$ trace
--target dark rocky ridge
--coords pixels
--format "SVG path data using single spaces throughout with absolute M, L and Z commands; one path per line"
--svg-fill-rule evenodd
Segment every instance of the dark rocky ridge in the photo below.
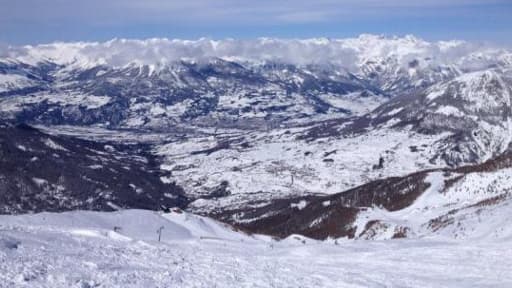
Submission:
M 188 202 L 182 189 L 174 184 L 164 184 L 160 179 L 161 173 L 154 158 L 144 152 L 147 148 L 142 145 L 123 145 L 111 143 L 100 143 L 63 136 L 58 137 L 47 135 L 27 125 L 1 124 L 0 129 L 0 213 L 7 214 L 46 211 L 60 211 L 80 209 L 89 210 L 114 211 L 116 207 L 158 210 L 173 207 L 184 207 Z

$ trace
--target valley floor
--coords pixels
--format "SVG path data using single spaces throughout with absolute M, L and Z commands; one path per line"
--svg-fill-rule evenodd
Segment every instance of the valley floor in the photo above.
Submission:
M 442 238 L 413 240 L 361 241 L 338 240 L 321 242 L 294 236 L 281 241 L 275 241 L 263 236 L 251 237 L 234 231 L 212 220 L 184 213 L 158 214 L 154 212 L 135 210 L 111 213 L 79 212 L 14 216 L 0 216 L 0 287 L 260 287 L 512 287 L 512 239 L 454 241 Z M 162 242 L 158 243 L 156 229 L 162 227 Z

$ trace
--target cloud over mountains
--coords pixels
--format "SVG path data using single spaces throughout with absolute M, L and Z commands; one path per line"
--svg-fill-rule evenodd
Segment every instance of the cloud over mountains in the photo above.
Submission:
M 421 65 L 458 63 L 472 68 L 479 65 L 486 65 L 490 57 L 505 57 L 504 61 L 510 61 L 510 54 L 500 48 L 487 45 L 480 45 L 463 41 L 449 41 L 429 42 L 412 36 L 398 37 L 388 37 L 373 35 L 362 35 L 356 38 L 338 39 L 319 38 L 309 39 L 293 39 L 263 38 L 248 40 L 227 39 L 223 40 L 214 40 L 203 38 L 195 41 L 160 38 L 142 40 L 116 39 L 105 42 L 86 42 L 56 43 L 32 46 L 0 46 L 0 55 L 29 63 L 48 60 L 61 64 L 80 64 L 122 66 L 129 64 L 166 64 L 185 59 L 197 61 L 213 58 L 233 59 L 239 61 L 275 61 L 300 65 L 315 64 L 340 66 L 350 70 L 367 61 L 384 61 L 388 58 L 398 59 L 402 65 L 408 65 L 411 61 L 419 59 Z

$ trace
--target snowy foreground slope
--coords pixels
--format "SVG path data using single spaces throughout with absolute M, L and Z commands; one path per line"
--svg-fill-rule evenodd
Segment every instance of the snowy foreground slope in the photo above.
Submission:
M 508 269 L 512 263 L 512 242 L 508 239 L 454 241 L 442 238 L 414 240 L 366 241 L 327 241 L 319 242 L 295 236 L 277 242 L 266 237 L 252 237 L 234 231 L 218 222 L 185 213 L 173 212 L 165 214 L 139 210 L 127 210 L 120 212 L 70 212 L 59 214 L 46 213 L 30 215 L 0 217 L 0 287 L 366 287 L 511 287 L 512 275 Z M 156 230 L 163 226 L 161 243 L 157 242 Z

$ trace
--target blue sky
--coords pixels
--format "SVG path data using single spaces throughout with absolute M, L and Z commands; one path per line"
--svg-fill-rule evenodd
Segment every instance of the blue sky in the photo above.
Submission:
M 459 39 L 483 42 L 491 42 L 508 45 L 512 44 L 512 0 L 320 0 L 312 1 L 262 0 L 256 1 L 234 0 L 62 0 L 0 0 L 0 44 L 33 44 L 60 41 L 103 41 L 115 38 L 147 38 L 160 37 L 190 39 L 208 37 L 216 39 L 231 38 L 243 39 L 261 37 L 299 38 L 320 37 L 342 38 L 356 36 L 362 33 L 393 35 L 413 34 L 428 40 Z

